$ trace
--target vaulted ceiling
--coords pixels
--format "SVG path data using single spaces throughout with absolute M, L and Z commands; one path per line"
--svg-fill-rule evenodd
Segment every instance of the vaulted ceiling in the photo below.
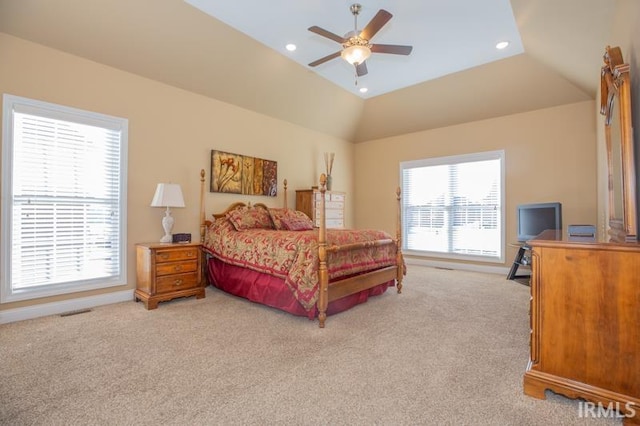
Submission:
M 297 62 L 346 90 L 366 99 L 524 52 L 509 0 L 478 1 L 474 0 L 408 0 L 400 1 L 378 0 L 334 0 L 330 1 L 314 0 L 295 2 L 288 0 L 245 0 L 241 2 L 224 0 L 183 0 L 197 8 Z M 368 71 L 356 76 L 356 68 L 340 57 L 343 40 L 362 33 L 366 35 L 365 39 L 373 45 L 374 51 L 364 64 Z M 403 54 L 386 54 L 378 52 L 376 46 L 388 47 L 390 45 L 410 46 L 410 53 L 401 48 Z M 497 49 L 496 44 L 502 41 L 509 43 L 503 49 Z M 308 65 L 321 58 L 332 58 L 315 65 Z M 292 44 L 297 48 L 287 51 L 286 46 Z
M 602 53 L 609 40 L 616 0 L 510 0 L 524 49 L 523 53 L 454 73 L 377 96 L 364 99 L 316 74 L 302 65 L 180 0 L 0 0 L 0 31 L 120 69 L 347 140 L 358 142 L 586 100 L 595 99 Z M 452 49 L 431 60 L 440 62 L 455 59 L 461 52 Z M 392 9 L 395 2 L 376 0 L 376 5 Z M 420 39 L 413 39 L 410 44 L 419 45 Z M 407 5 L 421 0 L 404 0 Z M 308 2 L 312 8 L 317 2 Z

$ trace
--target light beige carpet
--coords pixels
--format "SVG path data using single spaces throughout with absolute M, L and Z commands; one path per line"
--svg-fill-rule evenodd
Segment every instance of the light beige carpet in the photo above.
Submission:
M 196 425 L 236 424 L 525 425 L 619 424 L 620 420 L 579 418 L 579 402 L 547 392 L 548 399 L 543 401 L 522 395 L 522 378 L 528 359 L 529 315 L 529 288 L 496 275 L 410 266 L 402 296 L 391 291 L 349 311 L 329 317 L 326 329 L 319 329 L 316 322 L 254 304 L 209 288 L 205 299 L 183 299 L 161 304 L 157 310 L 147 312 L 142 305 L 130 302 L 100 307 L 88 313 L 65 317 L 53 316 L 0 326 L 0 425 L 92 425 L 149 424 Z

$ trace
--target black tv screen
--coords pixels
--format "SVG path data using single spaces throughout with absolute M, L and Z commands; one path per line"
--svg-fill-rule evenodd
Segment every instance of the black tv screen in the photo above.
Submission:
M 556 202 L 544 203 L 519 205 L 517 209 L 518 235 L 518 242 L 524 242 L 534 238 L 542 232 L 549 229 L 556 230 L 562 230 L 562 222 L 561 203 Z

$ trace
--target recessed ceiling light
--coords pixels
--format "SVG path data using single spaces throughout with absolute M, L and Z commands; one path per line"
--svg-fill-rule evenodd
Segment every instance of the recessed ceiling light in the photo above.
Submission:
M 496 44 L 496 48 L 500 50 L 504 49 L 509 46 L 510 43 L 507 41 L 501 41 Z
M 287 50 L 291 52 L 296 50 L 297 48 L 298 47 L 294 44 L 290 43 L 285 46 Z
M 368 88 L 364 87 L 362 87 L 358 90 L 362 93 L 364 93 L 368 92 Z

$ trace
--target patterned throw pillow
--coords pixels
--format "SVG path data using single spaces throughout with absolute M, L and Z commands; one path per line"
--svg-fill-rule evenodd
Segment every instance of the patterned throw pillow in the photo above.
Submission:
M 243 207 L 227 213 L 227 217 L 236 230 L 240 231 L 248 229 L 273 229 L 274 227 L 268 211 L 262 208 Z
M 295 218 L 302 220 L 308 220 L 311 225 L 313 228 L 313 221 L 306 214 L 301 211 L 295 210 L 289 210 L 288 213 L 288 217 L 292 217 Z
M 301 221 L 305 221 L 310 224 L 311 228 L 303 228 L 306 229 L 313 229 L 313 223 L 311 219 L 304 213 L 293 209 L 275 208 L 269 208 L 269 214 L 273 222 L 274 226 L 276 230 L 289 230 L 283 222 L 285 218 Z
M 282 223 L 285 229 L 292 231 L 311 230 L 313 229 L 313 224 L 311 220 L 304 214 L 304 217 L 296 216 L 298 217 L 292 216 L 288 216 L 281 219 Z
M 282 223 L 282 218 L 286 217 L 289 209 L 279 208 L 269 208 L 268 211 L 274 226 L 276 230 L 284 230 L 286 229 Z

